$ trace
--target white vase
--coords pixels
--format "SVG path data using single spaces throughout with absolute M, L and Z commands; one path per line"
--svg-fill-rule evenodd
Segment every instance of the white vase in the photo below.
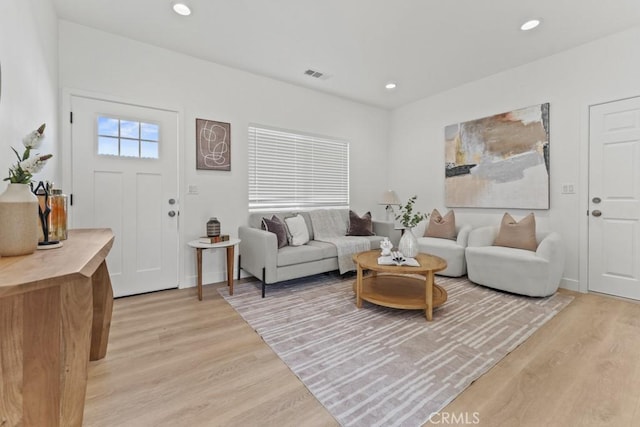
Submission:
M 406 257 L 414 258 L 418 254 L 419 250 L 417 239 L 413 233 L 412 228 L 406 228 L 399 242 L 398 248 L 401 253 Z
M 16 184 L 10 183 L 4 193 L 0 194 L 0 256 L 14 256 L 31 254 L 37 249 L 39 232 L 38 199 L 32 192 L 29 184 Z

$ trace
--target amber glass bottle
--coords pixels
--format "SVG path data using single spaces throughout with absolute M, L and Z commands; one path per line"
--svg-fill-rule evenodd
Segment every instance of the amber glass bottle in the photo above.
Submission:
M 61 189 L 54 189 L 50 192 L 52 193 L 49 199 L 51 211 L 49 219 L 50 220 L 49 231 L 49 240 L 67 240 L 67 196 L 63 194 Z

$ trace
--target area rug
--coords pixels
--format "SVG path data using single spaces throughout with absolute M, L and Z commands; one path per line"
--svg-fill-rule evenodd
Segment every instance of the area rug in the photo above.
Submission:
M 268 286 L 266 299 L 260 297 L 260 285 L 253 282 L 236 285 L 233 297 L 228 295 L 226 288 L 221 288 L 220 293 L 253 328 L 342 426 L 420 426 L 450 402 L 469 385 L 525 340 L 541 326 L 571 302 L 573 297 L 561 294 L 546 298 L 532 298 L 513 295 L 474 285 L 466 279 L 437 278 L 437 283 L 448 291 L 448 302 L 434 311 L 433 322 L 426 322 L 423 311 L 390 309 L 363 302 L 363 309 L 356 309 L 353 289 L 354 275 L 346 278 L 330 273 Z

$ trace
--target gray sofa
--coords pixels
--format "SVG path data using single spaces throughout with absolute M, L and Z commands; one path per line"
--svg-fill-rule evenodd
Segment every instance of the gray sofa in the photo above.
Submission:
M 313 226 L 309 212 L 258 212 L 250 214 L 247 226 L 239 226 L 238 235 L 241 240 L 239 247 L 239 263 L 238 276 L 241 269 L 249 273 L 262 281 L 262 296 L 265 296 L 265 285 L 331 271 L 339 269 L 337 247 L 330 243 L 314 240 Z M 300 246 L 285 246 L 278 249 L 277 238 L 275 234 L 261 229 L 262 217 L 271 218 L 274 214 L 281 219 L 299 213 L 304 217 L 309 234 L 310 240 L 307 244 Z M 366 236 L 371 245 L 371 249 L 378 249 L 384 237 L 390 236 L 394 230 L 394 225 L 390 222 L 382 222 L 373 220 L 373 226 L 374 236 Z M 349 209 L 339 209 L 340 214 L 348 226 L 349 220 Z

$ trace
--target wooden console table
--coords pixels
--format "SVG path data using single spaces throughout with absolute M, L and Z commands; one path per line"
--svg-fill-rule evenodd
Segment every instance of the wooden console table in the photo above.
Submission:
M 88 362 L 103 358 L 106 353 L 113 302 L 112 290 L 105 259 L 113 243 L 113 233 L 108 229 L 70 230 L 68 239 L 61 248 L 37 251 L 33 254 L 15 257 L 0 257 L 0 426 L 81 426 L 83 418 Z

